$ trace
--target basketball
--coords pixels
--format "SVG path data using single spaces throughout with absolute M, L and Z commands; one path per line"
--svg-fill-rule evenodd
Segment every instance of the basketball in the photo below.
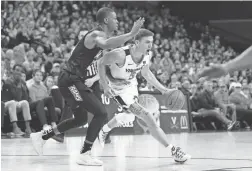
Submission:
M 185 103 L 185 97 L 183 93 L 179 90 L 174 90 L 176 89 L 172 90 L 163 96 L 165 96 L 165 105 L 168 109 L 169 110 L 181 110 Z

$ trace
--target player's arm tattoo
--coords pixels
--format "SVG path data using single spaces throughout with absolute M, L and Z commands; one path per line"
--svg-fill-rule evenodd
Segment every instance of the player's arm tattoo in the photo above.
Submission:
M 143 115 L 149 115 L 149 114 L 139 103 L 135 102 L 134 104 L 130 105 L 130 107 L 128 109 L 129 111 L 139 117 L 141 117 Z

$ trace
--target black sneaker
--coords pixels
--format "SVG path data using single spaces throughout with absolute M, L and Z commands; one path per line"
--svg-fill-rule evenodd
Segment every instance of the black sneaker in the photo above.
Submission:
M 58 142 L 63 143 L 64 143 L 64 134 L 62 133 L 63 134 L 56 135 L 51 138 Z

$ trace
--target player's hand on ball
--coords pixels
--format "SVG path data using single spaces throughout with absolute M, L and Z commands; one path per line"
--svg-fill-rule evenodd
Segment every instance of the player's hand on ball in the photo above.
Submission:
M 216 78 L 227 75 L 228 73 L 227 69 L 223 66 L 225 65 L 221 65 L 219 64 L 217 65 L 213 65 L 204 69 L 198 73 L 200 74 L 197 75 L 197 79 L 204 77 L 208 80 L 211 79 Z
M 94 79 L 90 78 L 85 80 L 85 84 L 87 87 L 91 87 L 94 83 Z
M 161 93 L 164 94 L 169 94 L 175 91 L 180 91 L 177 89 L 166 89 Z
M 145 19 L 141 17 L 136 21 L 135 21 L 131 31 L 130 34 L 133 36 L 137 35 L 137 34 L 145 21 Z

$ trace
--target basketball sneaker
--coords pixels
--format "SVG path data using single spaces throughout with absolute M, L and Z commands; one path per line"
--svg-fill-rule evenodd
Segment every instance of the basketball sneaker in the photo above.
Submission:
M 76 163 L 80 165 L 93 166 L 102 166 L 103 164 L 103 162 L 102 161 L 95 158 L 91 155 L 91 151 L 88 151 L 84 153 L 78 155 L 78 157 L 76 161 Z
M 102 128 L 99 133 L 98 138 L 99 142 L 104 149 L 104 147 L 106 139 L 107 136 L 109 132 L 107 132 L 103 131 L 103 128 Z
M 43 155 L 43 147 L 46 141 L 47 140 L 43 140 L 42 137 L 43 134 L 42 131 L 41 132 L 33 133 L 30 134 L 30 137 L 32 141 L 33 146 L 35 150 L 38 155 Z
M 175 161 L 175 162 L 182 163 L 186 162 L 187 160 L 191 158 L 191 156 L 182 151 L 180 147 L 175 147 L 174 145 L 171 149 L 171 153 L 173 158 Z

